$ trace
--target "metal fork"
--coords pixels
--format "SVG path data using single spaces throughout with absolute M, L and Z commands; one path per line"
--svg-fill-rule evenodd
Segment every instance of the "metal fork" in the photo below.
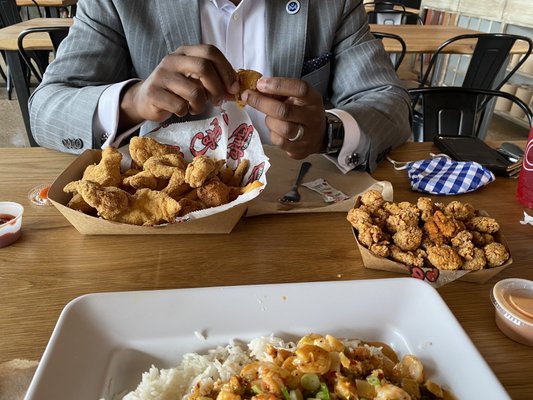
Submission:
M 279 202 L 284 203 L 294 203 L 299 202 L 301 197 L 298 191 L 298 188 L 301 183 L 303 178 L 308 171 L 312 164 L 308 162 L 303 162 L 301 166 L 296 180 L 290 191 L 289 191 L 279 199 Z

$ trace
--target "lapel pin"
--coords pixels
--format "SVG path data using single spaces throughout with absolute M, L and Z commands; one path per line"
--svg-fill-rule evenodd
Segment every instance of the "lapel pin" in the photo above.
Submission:
M 288 1 L 286 6 L 286 10 L 288 14 L 293 15 L 297 13 L 300 9 L 300 2 L 297 0 L 292 0 Z

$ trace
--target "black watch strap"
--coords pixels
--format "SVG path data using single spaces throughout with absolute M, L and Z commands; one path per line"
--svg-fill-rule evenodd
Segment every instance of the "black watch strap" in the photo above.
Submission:
M 324 153 L 332 155 L 338 153 L 342 147 L 344 140 L 344 127 L 342 122 L 340 118 L 335 115 L 331 113 L 326 112 L 326 131 L 325 140 L 326 144 Z

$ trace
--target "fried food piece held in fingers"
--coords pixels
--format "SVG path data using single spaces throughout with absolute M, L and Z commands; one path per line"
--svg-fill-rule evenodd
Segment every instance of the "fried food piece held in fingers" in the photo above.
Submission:
M 103 150 L 100 162 L 97 164 L 87 166 L 83 175 L 82 180 L 91 181 L 99 184 L 103 186 L 120 186 L 121 182 L 122 182 L 121 167 L 122 154 L 114 147 L 108 147 Z
M 241 108 L 245 106 L 241 98 L 242 93 L 246 90 L 257 90 L 257 82 L 262 76 L 262 74 L 256 71 L 248 69 L 239 69 L 237 72 L 237 77 L 239 84 L 239 92 L 235 96 L 235 100 L 237 104 Z

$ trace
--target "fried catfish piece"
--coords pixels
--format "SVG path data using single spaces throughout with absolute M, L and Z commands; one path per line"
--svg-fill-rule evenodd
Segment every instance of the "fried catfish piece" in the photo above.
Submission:
M 99 216 L 105 219 L 111 220 L 115 220 L 122 212 L 128 208 L 131 196 L 126 192 L 121 189 L 112 186 L 106 187 L 94 182 L 88 181 L 80 180 L 78 181 L 71 182 L 65 186 L 63 190 L 67 193 L 76 193 L 80 194 L 84 201 L 89 205 L 97 210 Z
M 168 154 L 177 154 L 177 150 L 169 146 L 160 143 L 153 139 L 149 137 L 141 137 L 135 136 L 130 140 L 129 147 L 129 151 L 133 161 L 140 167 L 143 167 L 145 162 L 152 156 L 158 156 Z
M 81 212 L 85 214 L 92 214 L 96 212 L 96 210 L 88 204 L 85 201 L 82 196 L 78 193 L 76 193 L 67 204 L 68 207 L 74 210 L 80 211 Z
M 163 192 L 146 189 L 141 189 L 131 196 L 129 207 L 124 210 L 113 218 L 114 221 L 119 222 L 137 225 L 148 226 L 158 225 L 164 223 L 173 222 L 179 214 L 182 206 L 175 200 Z
M 95 182 L 103 186 L 120 186 L 122 181 L 121 170 L 121 165 L 122 155 L 115 147 L 108 147 L 103 150 L 100 162 L 97 164 L 87 166 L 83 175 L 82 180 Z
M 186 193 L 191 190 L 190 185 L 185 182 L 185 171 L 181 169 L 177 169 L 172 175 L 167 185 L 162 191 L 167 194 L 171 197 L 177 200 L 180 197 Z
M 237 79 L 239 83 L 239 92 L 235 96 L 235 100 L 238 106 L 242 108 L 245 105 L 241 98 L 242 93 L 246 90 L 257 90 L 257 82 L 262 76 L 262 74 L 256 71 L 248 69 L 239 69 L 237 72 Z
M 197 189 L 198 199 L 208 207 L 215 207 L 223 204 L 227 204 L 229 201 L 230 190 L 228 186 L 222 182 L 217 178 L 213 178 L 208 181 Z
M 186 198 L 183 198 L 178 201 L 181 207 L 181 209 L 179 213 L 179 216 L 183 216 L 191 212 L 197 211 L 206 208 L 206 205 L 199 201 Z
M 214 176 L 217 175 L 221 168 L 225 162 L 224 160 L 215 160 L 210 158 L 206 156 L 201 155 L 195 157 L 190 164 L 188 164 L 186 169 L 185 176 L 185 182 L 189 184 L 193 188 L 197 188 L 203 185 L 205 181 Z
M 156 189 L 158 185 L 158 181 L 156 177 L 149 171 L 141 171 L 134 175 L 128 176 L 123 179 L 123 183 L 125 186 L 129 186 L 135 189 L 149 188 L 150 189 Z
M 156 178 L 170 179 L 177 170 L 181 170 L 185 171 L 187 167 L 187 162 L 178 154 L 164 154 L 166 155 L 153 156 L 146 160 L 144 165 L 144 169 L 152 173 Z

